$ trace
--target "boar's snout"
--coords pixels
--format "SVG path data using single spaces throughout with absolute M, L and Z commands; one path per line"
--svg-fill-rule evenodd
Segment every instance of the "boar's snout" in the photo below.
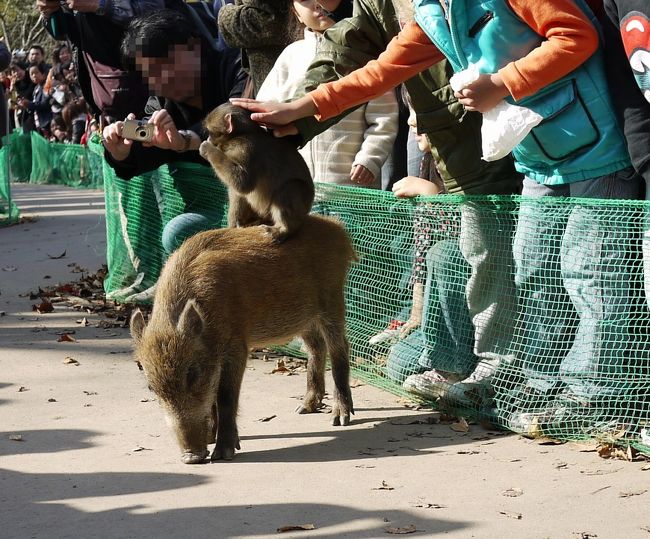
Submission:
M 181 455 L 181 459 L 184 464 L 199 464 L 204 462 L 208 456 L 209 452 L 207 448 L 199 452 L 192 452 L 186 451 Z

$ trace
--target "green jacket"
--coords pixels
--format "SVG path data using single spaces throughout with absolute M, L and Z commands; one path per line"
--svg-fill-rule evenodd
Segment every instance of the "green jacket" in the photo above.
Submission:
M 417 115 L 418 131 L 428 137 L 437 166 L 449 193 L 462 194 L 513 194 L 520 192 L 521 176 L 515 171 L 512 157 L 489 163 L 482 160 L 480 130 L 482 118 L 479 113 L 465 111 L 462 105 L 458 103 L 449 84 L 449 78 L 453 72 L 447 61 L 442 61 L 405 83 L 414 109 Z M 399 21 L 390 0 L 355 0 L 353 16 L 339 22 L 325 33 L 325 38 L 296 96 L 302 95 L 316 88 L 320 84 L 340 78 L 378 57 L 386 48 L 390 41 L 400 30 Z M 340 117 L 319 123 L 313 116 L 295 122 L 304 140 L 309 140 L 338 121 Z

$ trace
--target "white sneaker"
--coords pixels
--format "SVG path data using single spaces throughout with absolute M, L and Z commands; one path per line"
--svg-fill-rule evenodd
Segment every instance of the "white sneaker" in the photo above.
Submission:
M 411 392 L 428 399 L 436 399 L 446 394 L 451 384 L 458 381 L 458 377 L 450 373 L 444 375 L 434 369 L 423 373 L 410 375 L 403 383 L 403 388 Z
M 370 338 L 368 342 L 372 345 L 377 345 L 388 342 L 397 341 L 399 338 L 401 327 L 406 323 L 398 320 L 391 320 L 391 321 L 387 328 Z

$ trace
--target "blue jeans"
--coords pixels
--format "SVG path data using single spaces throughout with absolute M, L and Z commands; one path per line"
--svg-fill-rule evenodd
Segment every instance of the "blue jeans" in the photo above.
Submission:
M 564 185 L 545 186 L 525 178 L 522 195 L 540 200 L 522 200 L 514 242 L 515 280 L 522 312 L 514 332 L 518 336 L 516 347 L 528 385 L 542 392 L 547 392 L 563 381 L 575 395 L 585 398 L 616 394 L 625 372 L 626 346 L 630 339 L 629 310 L 630 282 L 634 280 L 630 256 L 630 230 L 634 230 L 632 212 L 625 207 L 623 216 L 615 214 L 617 208 L 587 203 L 568 204 L 549 202 L 548 197 L 567 197 L 623 199 L 639 198 L 640 179 L 630 168 L 603 177 Z

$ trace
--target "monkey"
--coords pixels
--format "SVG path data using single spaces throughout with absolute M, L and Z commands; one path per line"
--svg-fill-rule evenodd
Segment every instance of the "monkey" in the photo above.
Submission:
M 276 138 L 251 119 L 250 112 L 225 102 L 207 115 L 203 124 L 209 135 L 208 139 L 200 145 L 200 155 L 211 164 L 216 176 L 227 186 L 229 203 L 228 227 L 262 226 L 275 243 L 282 243 L 299 229 L 310 210 L 314 199 L 314 183 L 307 165 L 297 149 L 287 140 Z

